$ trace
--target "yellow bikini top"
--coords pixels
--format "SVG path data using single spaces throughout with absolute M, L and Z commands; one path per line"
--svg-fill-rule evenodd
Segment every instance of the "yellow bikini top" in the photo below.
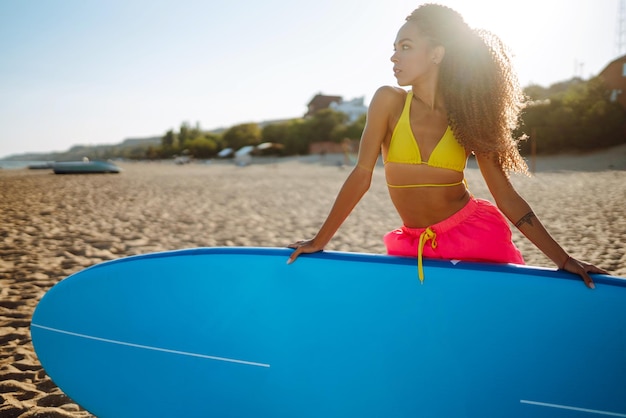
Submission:
M 431 154 L 428 161 L 422 161 L 421 153 L 412 131 L 410 123 L 410 109 L 413 93 L 408 92 L 403 110 L 399 120 L 393 131 L 385 163 L 390 162 L 408 164 L 420 164 L 453 170 L 459 172 L 463 172 L 466 166 L 467 156 L 466 151 L 458 142 L 449 126 Z M 415 187 L 420 185 L 412 185 Z

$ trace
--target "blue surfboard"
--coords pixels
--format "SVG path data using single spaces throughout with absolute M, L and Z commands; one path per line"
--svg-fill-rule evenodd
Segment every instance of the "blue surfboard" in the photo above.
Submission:
M 416 260 L 381 255 L 329 252 L 306 255 L 287 266 L 290 249 L 229 247 L 191 249 L 129 257 L 96 265 L 65 278 L 44 295 L 34 313 L 30 332 L 39 361 L 56 384 L 72 399 L 99 418 L 150 417 L 456 417 L 626 417 L 626 278 L 595 275 L 596 290 L 588 290 L 579 278 L 567 273 L 541 268 L 425 260 L 425 284 L 418 282 Z

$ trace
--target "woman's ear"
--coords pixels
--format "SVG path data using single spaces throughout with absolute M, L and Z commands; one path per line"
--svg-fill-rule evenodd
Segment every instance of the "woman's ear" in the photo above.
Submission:
M 439 65 L 442 61 L 445 55 L 445 49 L 443 46 L 439 45 L 433 48 L 433 62 L 437 65 Z

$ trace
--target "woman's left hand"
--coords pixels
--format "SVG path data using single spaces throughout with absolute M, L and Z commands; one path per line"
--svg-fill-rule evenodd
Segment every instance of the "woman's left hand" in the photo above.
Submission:
M 589 275 L 589 273 L 605 274 L 609 274 L 608 272 L 591 264 L 586 263 L 575 259 L 569 256 L 561 269 L 580 276 L 583 280 L 586 286 L 593 290 L 596 287 L 593 281 Z

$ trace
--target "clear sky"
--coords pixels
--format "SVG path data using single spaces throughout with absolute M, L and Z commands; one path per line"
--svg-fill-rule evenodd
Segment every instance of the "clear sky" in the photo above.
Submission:
M 163 135 L 168 129 L 178 129 L 183 121 L 207 130 L 242 123 L 302 116 L 310 99 L 319 92 L 351 98 L 364 96 L 367 104 L 379 85 L 395 85 L 390 58 L 395 35 L 407 15 L 421 2 L 402 0 L 196 0 L 0 0 L 0 157 L 27 152 L 63 151 L 76 144 L 113 144 L 129 138 Z M 501 36 L 515 52 L 518 75 L 523 86 L 533 83 L 545 86 L 577 76 L 585 78 L 596 75 L 617 56 L 618 0 L 438 0 L 462 13 L 469 25 L 490 30 Z

